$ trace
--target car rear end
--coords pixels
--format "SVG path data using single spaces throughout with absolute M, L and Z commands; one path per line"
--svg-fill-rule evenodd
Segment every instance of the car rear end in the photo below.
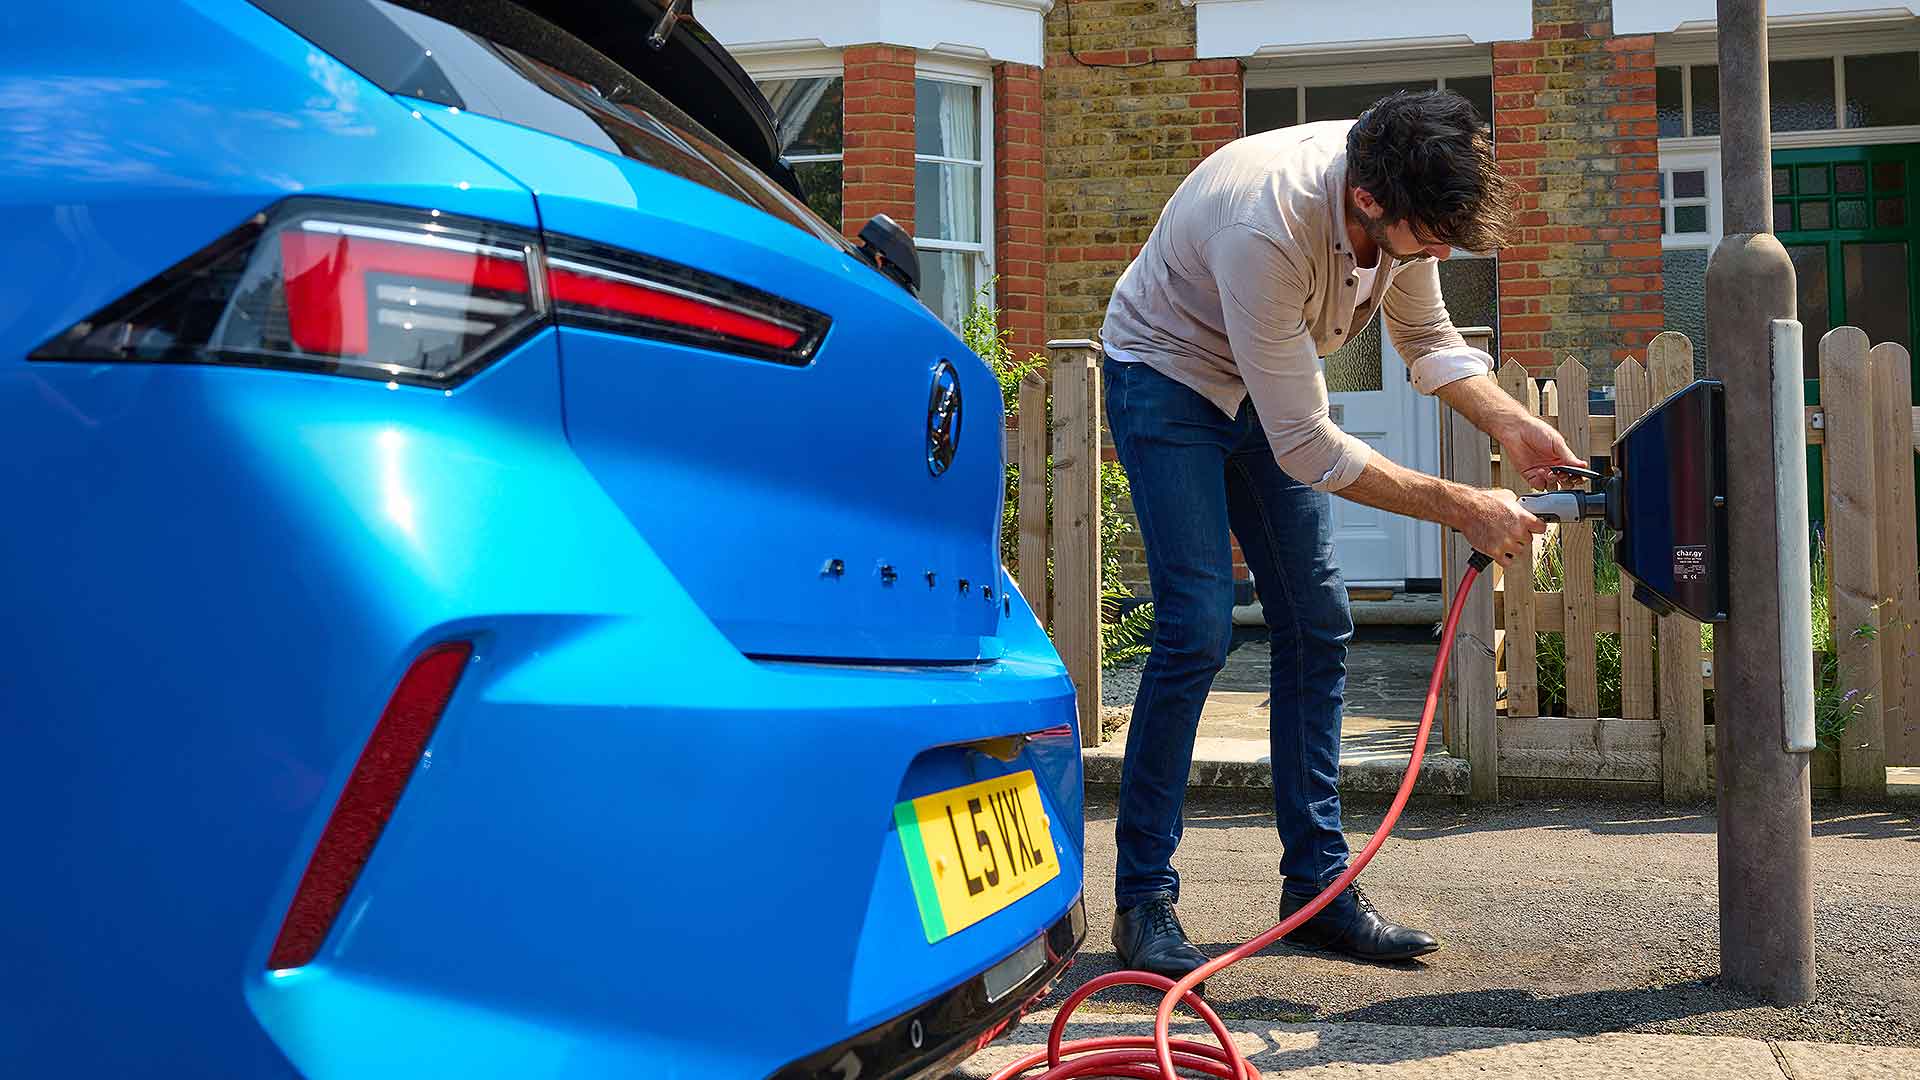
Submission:
M 0 478 L 21 528 L 0 530 L 7 588 L 5 712 L 23 777 L 3 795 L 30 879 L 0 898 L 15 1015 L 0 1027 L 0 1056 L 33 1074 L 903 1076 L 938 1068 L 992 1035 L 1062 969 L 1082 938 L 1080 771 L 1070 682 L 996 554 L 1003 470 L 997 381 L 960 341 L 771 180 L 609 56 L 504 3 L 306 4 L 167 0 L 14 18 L 0 184 Z

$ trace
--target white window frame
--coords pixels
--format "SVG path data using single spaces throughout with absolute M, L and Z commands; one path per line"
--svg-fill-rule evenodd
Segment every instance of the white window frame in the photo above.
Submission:
M 1848 57 L 1904 52 L 1920 53 L 1920 29 L 1907 20 L 1900 25 L 1877 24 L 1865 19 L 1857 25 L 1845 27 L 1824 26 L 1799 30 L 1780 28 L 1769 31 L 1769 61 L 1827 59 L 1833 69 L 1835 128 L 1771 133 L 1773 147 L 1782 149 L 1920 142 L 1920 125 L 1855 128 L 1847 127 L 1844 60 Z M 1717 36 L 1711 30 L 1661 35 L 1656 40 L 1655 66 L 1682 68 L 1683 133 L 1693 131 L 1691 67 L 1717 66 Z M 1661 138 L 1662 168 L 1669 148 L 1677 152 L 1718 151 L 1719 135 L 1686 135 Z M 1920 96 L 1920 81 L 1909 92 Z
M 919 222 L 916 212 L 914 244 L 917 250 L 934 252 L 955 251 L 973 254 L 976 260 L 977 280 L 985 289 L 984 303 L 997 307 L 997 288 L 994 282 L 996 236 L 994 153 L 993 138 L 994 108 L 991 69 L 976 61 L 923 52 L 916 60 L 915 79 L 962 84 L 977 87 L 979 94 L 978 122 L 981 157 L 979 161 L 926 155 L 914 152 L 915 168 L 922 161 L 938 164 L 978 165 L 980 180 L 980 241 L 976 243 L 918 236 Z
M 764 80 L 819 78 L 840 78 L 843 82 L 843 96 L 845 71 L 842 52 L 837 49 L 804 49 L 796 50 L 752 53 L 739 57 L 743 69 L 756 84 Z M 787 162 L 794 165 L 825 161 L 844 161 L 844 123 L 842 151 L 836 154 L 804 154 L 785 156 Z M 839 226 L 845 232 L 844 219 Z
M 1247 91 L 1293 87 L 1296 91 L 1294 124 L 1301 123 L 1306 111 L 1306 88 L 1389 82 L 1433 82 L 1436 89 L 1445 89 L 1449 78 L 1490 78 L 1492 74 L 1491 48 L 1480 46 L 1417 59 L 1332 60 L 1320 55 L 1307 60 L 1249 64 L 1243 82 L 1242 116 L 1245 115 Z
M 1659 168 L 1662 175 L 1661 211 L 1662 215 L 1662 248 L 1669 249 L 1713 248 L 1723 233 L 1721 183 L 1718 152 L 1693 151 L 1668 153 L 1664 149 L 1659 156 Z M 1707 228 L 1703 231 L 1680 233 L 1669 231 L 1675 206 L 1703 206 L 1707 207 Z M 1705 173 L 1705 195 L 1700 197 L 1677 197 L 1673 192 L 1672 174 L 1676 172 L 1697 172 Z

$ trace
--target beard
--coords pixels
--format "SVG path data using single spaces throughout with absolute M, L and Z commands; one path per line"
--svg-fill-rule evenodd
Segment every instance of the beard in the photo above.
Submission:
M 1397 262 L 1409 262 L 1428 257 L 1424 250 L 1419 250 L 1409 253 L 1403 253 L 1393 249 L 1388 236 L 1388 223 L 1384 221 L 1384 216 L 1377 218 L 1368 215 L 1350 200 L 1349 205 L 1350 214 L 1358 217 L 1365 233 L 1381 252 Z

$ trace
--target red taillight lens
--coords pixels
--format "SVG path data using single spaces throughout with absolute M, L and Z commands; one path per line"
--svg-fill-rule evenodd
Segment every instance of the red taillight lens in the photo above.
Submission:
M 291 342 L 301 350 L 335 356 L 367 356 L 375 331 L 396 328 L 404 335 L 486 336 L 496 331 L 501 320 L 533 311 L 525 254 L 490 250 L 472 243 L 430 245 L 421 241 L 444 241 L 443 237 L 411 235 L 332 222 L 306 221 L 278 236 Z
M 548 318 L 538 237 L 530 231 L 427 211 L 316 199 L 294 199 L 278 205 L 34 351 L 35 360 L 198 362 L 316 371 L 438 387 L 457 384 Z
M 715 301 L 596 268 L 555 260 L 549 272 L 555 301 L 565 312 L 575 308 L 602 317 L 626 317 L 642 323 L 659 323 L 778 349 L 791 349 L 803 337 L 801 327 L 726 307 Z
M 311 961 L 325 939 L 411 777 L 472 653 L 469 643 L 457 642 L 431 647 L 415 660 L 396 688 L 354 768 L 318 841 L 267 961 L 270 969 L 298 967 Z
M 534 329 L 553 321 L 685 344 L 798 366 L 808 364 L 830 325 L 826 315 L 745 285 L 674 263 L 581 240 L 554 238 L 551 270 L 541 238 L 529 230 L 422 210 L 299 197 L 282 202 L 41 346 L 29 358 L 40 361 L 216 363 L 323 372 L 435 387 L 451 387 L 476 372 Z
M 547 251 L 553 307 L 560 322 L 730 352 L 796 366 L 808 364 L 830 325 L 826 315 L 754 288 L 680 265 L 571 238 L 549 237 Z

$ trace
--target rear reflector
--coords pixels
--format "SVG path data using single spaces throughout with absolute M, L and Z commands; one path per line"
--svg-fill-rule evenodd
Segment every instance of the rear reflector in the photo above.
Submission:
M 324 941 L 419 762 L 471 654 L 470 643 L 456 642 L 433 646 L 416 659 L 397 686 L 353 770 L 318 841 L 269 956 L 267 967 L 275 970 L 301 966 L 311 961 Z

